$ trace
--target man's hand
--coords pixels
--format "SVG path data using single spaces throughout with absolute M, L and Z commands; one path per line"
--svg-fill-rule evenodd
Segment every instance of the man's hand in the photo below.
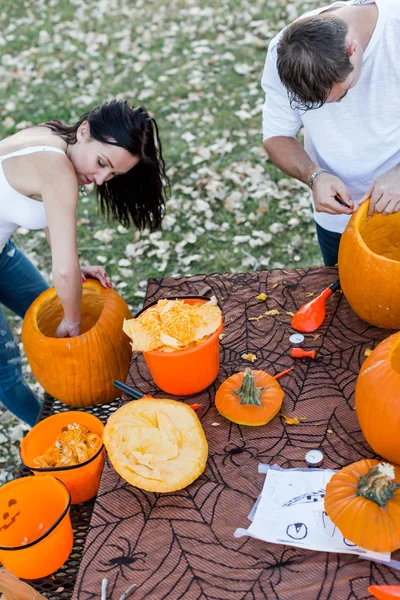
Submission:
M 88 277 L 95 278 L 99 280 L 103 287 L 113 287 L 111 281 L 107 276 L 105 270 L 103 266 L 89 266 L 81 268 L 82 277 L 83 281 Z
M 392 214 L 400 211 L 400 166 L 397 166 L 378 177 L 361 199 L 360 204 L 370 198 L 368 216 L 371 216 L 375 213 L 386 215 Z
M 351 196 L 346 188 L 345 184 L 337 177 L 325 172 L 321 172 L 314 180 L 312 190 L 316 212 L 324 212 L 330 214 L 344 214 L 351 215 L 354 209 L 348 208 L 335 199 L 335 195 L 339 195 L 345 204 L 349 207 L 352 205 Z

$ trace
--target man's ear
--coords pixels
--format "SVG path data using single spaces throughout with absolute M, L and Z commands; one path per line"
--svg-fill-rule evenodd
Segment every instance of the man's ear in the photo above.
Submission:
M 91 137 L 90 133 L 90 129 L 89 122 L 87 121 L 83 121 L 77 130 L 77 141 L 80 142 L 85 142 L 89 141 Z
M 356 40 L 352 40 L 347 43 L 347 52 L 350 59 L 356 51 L 358 47 L 358 43 Z

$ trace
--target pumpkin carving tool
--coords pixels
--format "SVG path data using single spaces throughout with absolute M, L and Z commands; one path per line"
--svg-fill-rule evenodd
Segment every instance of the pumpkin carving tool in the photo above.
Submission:
M 305 332 L 313 332 L 322 324 L 325 317 L 325 307 L 326 301 L 334 292 L 340 288 L 340 280 L 338 279 L 322 292 L 315 298 L 301 307 L 295 314 L 291 322 L 292 328 L 298 331 Z
M 139 391 L 133 388 L 118 380 L 113 381 L 114 388 L 115 387 L 124 392 L 129 396 L 134 399 L 138 399 L 143 398 L 144 394 L 143 394 Z
M 368 591 L 375 597 L 379 600 L 390 600 L 400 598 L 400 586 L 388 585 L 381 585 L 377 586 L 373 585 L 368 587 Z
M 116 379 L 113 383 L 114 387 L 122 391 L 130 397 L 135 400 L 143 398 L 150 397 L 149 395 L 145 395 L 138 390 L 135 389 Z M 188 405 L 195 411 L 202 405 L 196 402 L 195 404 Z
M 308 351 L 301 348 L 293 348 L 291 352 L 291 356 L 294 358 L 303 358 L 308 357 L 312 359 L 315 359 L 316 355 L 316 351 L 315 349 Z

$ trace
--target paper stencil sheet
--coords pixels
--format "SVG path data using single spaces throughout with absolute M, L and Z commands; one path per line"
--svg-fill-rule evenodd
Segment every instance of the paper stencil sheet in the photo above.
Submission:
M 252 515 L 253 520 L 247 530 L 239 529 L 234 533 L 236 537 L 247 535 L 272 543 L 283 544 L 328 552 L 349 553 L 359 555 L 364 558 L 379 559 L 385 561 L 390 561 L 390 553 L 380 553 L 368 551 L 345 539 L 338 528 L 332 522 L 324 510 L 324 500 L 326 485 L 334 474 L 333 470 L 313 469 L 282 469 L 273 467 L 268 469 L 261 496 Z

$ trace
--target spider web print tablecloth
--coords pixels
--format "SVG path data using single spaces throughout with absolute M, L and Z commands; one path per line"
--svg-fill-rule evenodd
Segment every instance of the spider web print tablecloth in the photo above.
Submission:
M 336 268 L 155 279 L 149 281 L 145 305 L 166 296 L 198 294 L 216 295 L 223 307 L 225 321 L 224 336 L 221 342 L 221 365 L 218 380 L 205 391 L 184 400 L 189 403 L 202 403 L 198 413 L 209 443 L 209 457 L 205 473 L 185 490 L 171 494 L 152 494 L 132 487 L 119 477 L 107 462 L 104 470 L 73 598 L 77 600 L 100 599 L 101 580 L 109 579 L 107 600 L 117 600 L 132 583 L 138 584 L 128 596 L 134 600 L 298 600 L 363 600 L 371 597 L 367 590 L 369 584 L 400 584 L 400 573 L 380 564 L 362 560 L 350 555 L 330 554 L 265 543 L 251 538 L 234 539 L 235 528 L 249 526 L 248 515 L 263 486 L 264 475 L 258 474 L 258 463 L 278 464 L 283 467 L 305 467 L 304 456 L 308 449 L 320 447 L 324 452 L 324 468 L 338 468 L 360 459 L 374 456 L 359 428 L 354 407 L 355 382 L 367 348 L 373 348 L 392 332 L 367 325 L 354 314 L 340 292 L 327 301 L 327 315 L 322 327 L 315 334 L 307 334 L 303 347 L 317 349 L 317 359 L 291 359 L 289 337 L 293 332 L 286 310 L 294 312 L 308 300 L 306 293 L 318 293 L 337 278 Z M 240 357 L 245 352 L 255 353 L 258 359 L 251 367 L 275 374 L 294 365 L 294 371 L 280 379 L 285 395 L 281 413 L 308 419 L 297 425 L 287 425 L 281 415 L 263 427 L 238 426 L 220 417 L 214 406 L 214 395 L 221 381 L 250 364 Z M 134 353 L 126 383 L 156 397 L 166 397 L 153 384 L 143 357 Z M 247 320 L 275 307 L 281 314 L 254 321 Z M 269 295 L 261 304 L 255 297 L 263 291 Z

